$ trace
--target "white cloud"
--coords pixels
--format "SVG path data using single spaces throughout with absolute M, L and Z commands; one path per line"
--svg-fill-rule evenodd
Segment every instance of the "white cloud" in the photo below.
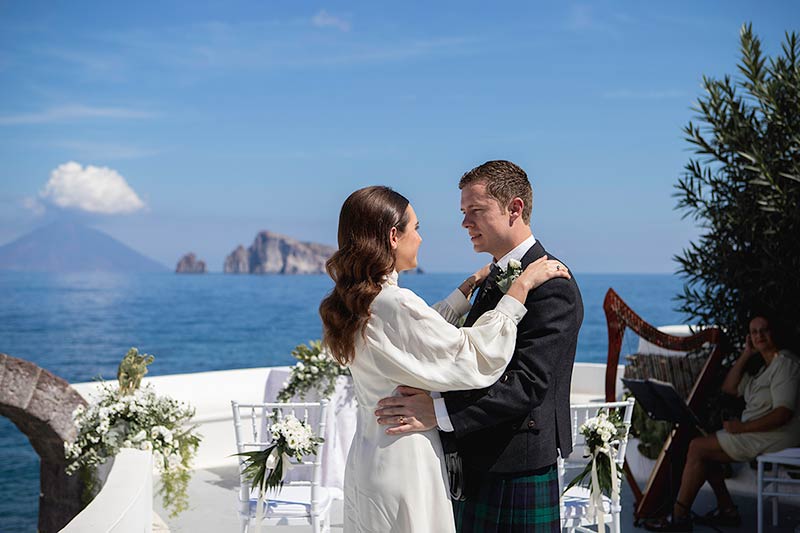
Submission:
M 59 166 L 51 172 L 51 176 L 40 196 L 58 207 L 77 209 L 91 213 L 110 214 L 123 214 L 132 213 L 145 207 L 144 203 L 121 175 L 111 168 L 88 165 L 84 167 L 80 164 L 72 161 Z
M 325 9 L 321 10 L 312 17 L 312 24 L 317 27 L 323 28 L 328 27 L 332 27 L 344 32 L 348 32 L 351 28 L 351 24 L 348 20 L 329 14 Z
M 151 118 L 157 115 L 150 112 L 126 108 L 114 107 L 97 107 L 82 105 L 69 105 L 51 108 L 37 112 L 0 116 L 0 125 L 35 124 L 93 118 L 116 119 L 138 119 Z
M 195 23 L 154 30 L 147 28 L 110 32 L 97 35 L 98 48 L 118 53 L 128 63 L 119 67 L 126 71 L 164 69 L 171 75 L 179 76 L 182 83 L 198 83 L 200 79 L 217 71 L 234 72 L 239 69 L 256 70 L 292 68 L 330 67 L 397 62 L 426 57 L 468 53 L 484 46 L 477 37 L 435 36 L 422 40 L 406 38 L 375 41 L 370 35 L 356 36 L 352 39 L 331 39 L 314 28 L 352 29 L 352 20 L 348 17 L 334 16 L 323 10 L 312 17 L 271 21 L 256 20 L 233 23 L 221 22 Z M 88 76 L 94 72 L 88 66 L 79 70 Z M 90 61 L 102 64 L 104 55 Z M 68 55 L 89 54 L 84 50 Z

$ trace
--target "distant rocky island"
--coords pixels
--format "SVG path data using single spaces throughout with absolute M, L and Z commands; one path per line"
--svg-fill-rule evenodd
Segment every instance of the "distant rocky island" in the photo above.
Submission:
M 175 272 L 177 273 L 204 274 L 207 272 L 206 264 L 203 260 L 198 260 L 194 253 L 188 253 L 181 258 L 177 264 Z
M 108 235 L 90 227 L 68 220 L 60 220 L 48 225 L 38 228 L 8 244 L 0 246 L 0 271 L 45 272 L 127 272 L 168 272 L 166 267 L 134 250 Z
M 257 234 L 252 245 L 246 249 L 241 244 L 225 259 L 224 272 L 231 274 L 318 274 L 325 273 L 325 262 L 336 252 L 335 248 L 322 244 L 306 242 L 301 242 L 289 237 L 268 231 L 262 231 Z

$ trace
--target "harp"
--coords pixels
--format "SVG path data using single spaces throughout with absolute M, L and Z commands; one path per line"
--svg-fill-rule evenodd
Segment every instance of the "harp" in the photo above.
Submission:
M 723 345 L 723 332 L 718 328 L 712 327 L 703 329 L 685 338 L 667 334 L 646 322 L 629 307 L 613 289 L 609 289 L 605 297 L 603 307 L 606 315 L 608 332 L 608 351 L 605 382 L 606 401 L 615 401 L 617 397 L 617 372 L 625 329 L 629 328 L 641 338 L 658 347 L 676 351 L 691 352 L 705 348 L 711 350 L 692 386 L 687 388 L 689 392 L 686 401 L 690 409 L 697 413 L 703 406 L 715 377 L 719 371 L 724 354 Z M 632 490 L 635 501 L 634 517 L 637 524 L 644 519 L 663 516 L 669 512 L 676 496 L 689 442 L 696 434 L 694 427 L 683 427 L 679 425 L 671 433 L 664 443 L 644 490 L 640 487 L 626 463 L 624 469 L 626 478 Z

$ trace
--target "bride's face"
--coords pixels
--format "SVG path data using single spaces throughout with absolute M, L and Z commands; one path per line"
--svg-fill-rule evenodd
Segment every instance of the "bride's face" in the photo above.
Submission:
M 398 272 L 412 269 L 417 267 L 417 255 L 422 239 L 418 232 L 419 228 L 419 223 L 416 215 L 410 203 L 406 210 L 408 222 L 403 233 L 397 231 L 393 228 L 391 239 L 393 248 L 395 252 L 395 268 Z

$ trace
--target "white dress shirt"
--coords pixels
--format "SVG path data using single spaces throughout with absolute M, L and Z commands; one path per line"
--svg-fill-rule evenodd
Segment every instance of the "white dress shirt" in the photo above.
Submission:
M 458 288 L 444 300 L 433 307 L 447 318 L 448 314 L 453 313 L 460 317 L 468 313 L 471 308 L 471 303 Z M 431 396 L 434 401 L 435 414 L 438 427 L 441 431 L 448 432 L 454 431 L 453 427 L 448 414 L 445 401 L 440 392 L 431 392 Z M 536 241 L 535 236 L 531 235 L 529 237 L 497 261 L 493 263 L 504 271 L 507 269 L 509 261 L 513 259 L 520 261 L 528 250 L 535 245 Z M 446 310 L 442 308 L 446 307 L 445 306 L 450 308 Z

